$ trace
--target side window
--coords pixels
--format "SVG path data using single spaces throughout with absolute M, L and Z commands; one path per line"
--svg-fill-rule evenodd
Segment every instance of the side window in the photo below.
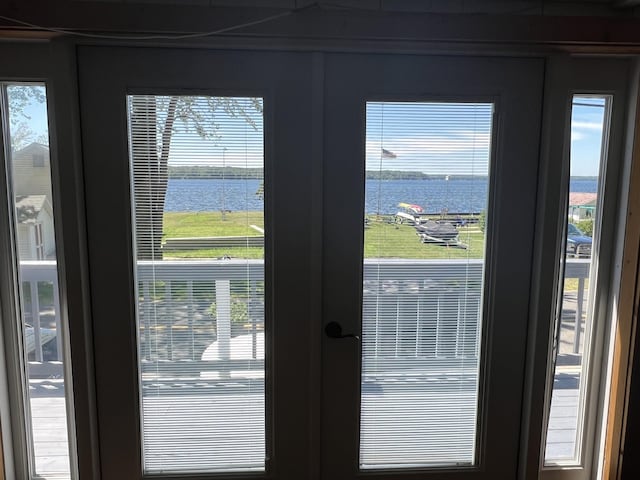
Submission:
M 12 282 L 6 282 L 3 288 L 3 312 L 11 312 L 2 319 L 10 380 L 12 433 L 17 478 L 71 478 L 69 433 L 71 421 L 68 410 L 68 380 L 64 366 L 66 338 L 61 309 L 54 223 L 51 172 L 49 166 L 48 128 L 46 98 L 47 92 L 44 84 L 0 83 L 5 139 L 3 192 L 9 214 L 2 229 L 10 235 L 6 261 L 13 266 Z M 14 286 L 8 296 L 8 283 Z
M 591 397 L 595 394 L 590 385 L 595 368 L 594 356 L 602 339 L 596 338 L 596 299 L 598 290 L 597 277 L 600 253 L 603 247 L 600 243 L 601 213 L 604 174 L 606 165 L 605 157 L 611 102 L 610 96 L 574 95 L 572 104 L 570 164 L 570 180 L 566 214 L 566 245 L 564 255 L 564 269 L 559 280 L 559 299 L 555 329 L 553 387 L 549 406 L 544 463 L 546 467 L 578 466 L 584 464 L 589 440 L 589 424 L 593 421 L 587 414 Z

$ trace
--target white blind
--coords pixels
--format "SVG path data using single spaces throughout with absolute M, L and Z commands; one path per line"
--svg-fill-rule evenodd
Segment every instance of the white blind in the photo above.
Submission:
M 366 180 L 363 312 L 360 459 L 361 469 L 424 468 L 434 466 L 475 464 L 476 454 L 479 367 L 485 245 L 484 223 L 486 216 L 493 104 L 482 103 L 368 102 L 366 110 Z
M 136 256 L 138 344 L 143 465 L 145 473 L 261 471 L 265 469 L 264 271 L 263 144 L 262 98 L 133 95 L 128 97 L 131 173 Z

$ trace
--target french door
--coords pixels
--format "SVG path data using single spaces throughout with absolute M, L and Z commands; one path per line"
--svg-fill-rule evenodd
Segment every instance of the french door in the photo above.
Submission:
M 327 60 L 325 127 L 324 206 L 324 256 L 323 309 L 325 322 L 340 321 L 345 331 L 358 333 L 360 340 L 326 338 L 323 347 L 323 464 L 327 479 L 373 475 L 377 478 L 500 478 L 516 477 L 533 236 L 542 78 L 540 63 L 534 60 L 506 60 L 335 55 Z
M 183 476 L 296 479 L 407 478 L 514 478 L 518 463 L 538 170 L 543 61 L 519 59 L 102 48 L 82 47 L 78 55 L 100 450 L 103 479 Z

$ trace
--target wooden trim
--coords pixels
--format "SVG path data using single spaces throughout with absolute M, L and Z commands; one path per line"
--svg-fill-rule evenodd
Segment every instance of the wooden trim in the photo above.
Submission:
M 640 358 L 634 359 L 634 346 L 636 335 L 638 311 L 638 300 L 640 296 L 639 270 L 640 265 L 640 137 L 637 133 L 633 136 L 630 180 L 628 188 L 628 198 L 625 235 L 619 297 L 617 304 L 618 308 L 617 322 L 614 334 L 611 381 L 605 441 L 603 478 L 612 480 L 621 478 L 625 441 L 625 432 L 629 429 L 628 418 L 631 397 L 630 392 L 631 380 L 640 381 L 640 370 L 632 368 Z M 635 119 L 629 126 L 640 132 L 640 98 L 636 98 Z M 633 375 L 635 369 L 635 380 Z

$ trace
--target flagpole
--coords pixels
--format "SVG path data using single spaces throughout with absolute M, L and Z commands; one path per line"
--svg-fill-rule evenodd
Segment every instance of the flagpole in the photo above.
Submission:
M 389 159 L 397 158 L 397 155 L 391 151 L 381 147 L 379 167 L 378 191 L 377 220 L 380 221 L 381 219 L 381 197 L 382 167 L 384 158 L 391 158 Z

